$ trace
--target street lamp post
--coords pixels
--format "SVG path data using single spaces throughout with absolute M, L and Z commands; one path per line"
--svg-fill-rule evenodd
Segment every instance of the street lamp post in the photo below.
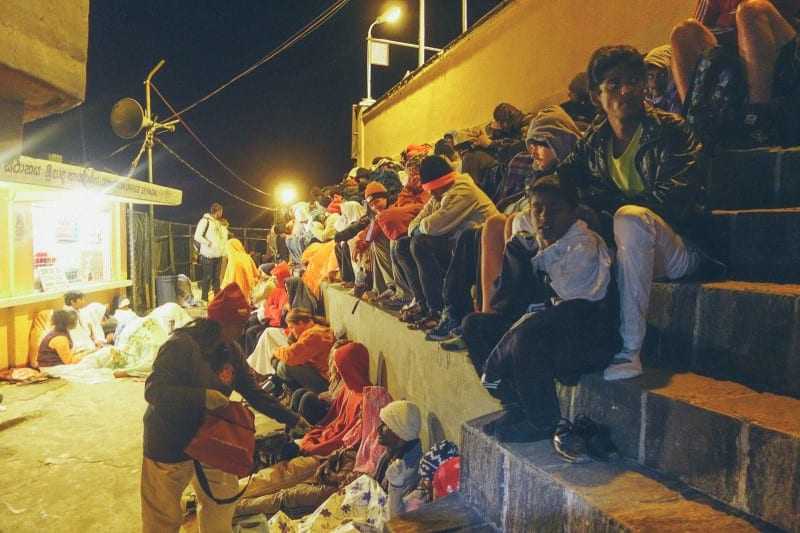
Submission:
M 391 23 L 397 21 L 401 14 L 399 7 L 393 7 L 385 12 L 372 22 L 368 29 L 366 41 L 367 47 L 367 52 L 366 65 L 367 69 L 366 82 L 366 97 L 358 104 L 365 107 L 372 105 L 375 101 L 372 97 L 371 92 L 372 70 L 372 41 L 373 43 L 372 31 L 375 26 L 387 22 Z

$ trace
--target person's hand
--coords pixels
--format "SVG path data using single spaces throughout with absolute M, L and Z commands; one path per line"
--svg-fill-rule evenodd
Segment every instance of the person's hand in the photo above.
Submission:
M 491 140 L 485 132 L 482 132 L 472 140 L 473 147 L 481 147 L 486 148 L 491 145 Z
M 298 421 L 295 426 L 291 428 L 290 433 L 294 438 L 299 438 L 309 432 L 313 427 L 304 417 L 300 417 Z
M 229 404 L 229 398 L 219 391 L 214 389 L 206 389 L 205 394 L 205 405 L 206 409 L 211 410 L 220 408 L 225 407 Z
M 399 459 L 396 459 L 390 464 L 385 473 L 385 477 L 390 484 L 395 487 L 402 487 L 405 481 L 408 469 L 404 461 Z

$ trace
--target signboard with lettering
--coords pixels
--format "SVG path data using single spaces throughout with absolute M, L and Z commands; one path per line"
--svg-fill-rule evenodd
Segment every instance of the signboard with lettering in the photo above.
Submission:
M 68 286 L 68 281 L 65 273 L 60 266 L 42 266 L 34 269 L 34 275 L 39 281 L 43 291 L 65 291 Z
M 21 156 L 16 159 L 0 165 L 0 181 L 74 190 L 84 190 L 118 198 L 123 201 L 148 203 L 173 206 L 180 205 L 182 198 L 182 191 L 116 175 L 90 168 Z

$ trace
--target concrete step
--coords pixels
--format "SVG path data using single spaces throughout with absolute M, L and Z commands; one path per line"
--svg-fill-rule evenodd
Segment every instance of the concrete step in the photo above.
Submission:
M 759 393 L 737 383 L 716 380 L 692 373 L 676 374 L 656 369 L 648 369 L 641 378 L 617 382 L 605 382 L 600 374 L 584 375 L 577 387 L 559 387 L 563 415 L 572 419 L 580 412 L 611 427 L 613 438 L 622 454 L 642 465 L 655 469 L 668 478 L 677 480 L 731 507 L 780 528 L 797 531 L 800 527 L 800 400 L 767 393 Z
M 799 285 L 781 285 L 761 283 L 724 282 L 704 284 L 670 283 L 654 283 L 648 317 L 648 333 L 642 357 L 647 365 L 679 371 L 691 371 L 712 377 L 739 382 L 759 390 L 800 397 L 800 289 Z
M 636 532 L 641 531 L 724 532 L 770 531 L 770 526 L 736 513 L 679 483 L 669 482 L 646 468 L 628 461 L 576 465 L 565 463 L 555 453 L 549 441 L 515 444 L 501 444 L 478 429 L 494 415 L 488 415 L 464 425 L 461 490 L 469 502 L 489 511 L 487 519 L 503 531 Z
M 800 206 L 800 148 L 783 149 L 779 148 L 760 149 L 724 152 L 710 159 L 707 171 L 707 185 L 708 207 L 712 209 L 733 210 L 779 208 Z
M 402 516 L 391 520 L 386 524 L 384 530 L 388 533 L 425 533 L 448 532 L 475 533 L 495 533 L 499 531 L 490 524 L 473 508 L 460 497 L 460 493 L 456 492 L 445 497 L 434 501 Z
M 800 209 L 794 208 L 783 209 L 736 211 L 714 211 L 713 220 L 716 248 L 710 251 L 728 266 L 727 278 L 735 280 L 771 282 L 780 283 L 800 283 Z

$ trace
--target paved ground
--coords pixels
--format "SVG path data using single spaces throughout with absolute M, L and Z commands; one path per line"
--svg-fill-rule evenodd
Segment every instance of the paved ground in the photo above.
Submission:
M 1 385 L 5 410 L 0 413 L 0 452 L 3 480 L 0 484 L 0 532 L 133 532 L 141 530 L 139 488 L 142 442 L 142 417 L 145 407 L 142 382 L 122 378 L 111 383 L 92 385 L 73 384 L 59 380 L 33 385 Z
M 0 533 L 23 532 L 89 532 L 120 533 L 141 531 L 139 489 L 142 446 L 142 418 L 146 405 L 143 397 L 144 383 L 127 378 L 104 384 L 86 385 L 57 380 L 24 386 L 0 384 L 0 392 L 4 397 L 0 414 L 0 480 Z M 266 433 L 283 426 L 262 415 L 256 414 L 257 433 Z M 191 516 L 181 529 L 186 533 L 197 531 Z

